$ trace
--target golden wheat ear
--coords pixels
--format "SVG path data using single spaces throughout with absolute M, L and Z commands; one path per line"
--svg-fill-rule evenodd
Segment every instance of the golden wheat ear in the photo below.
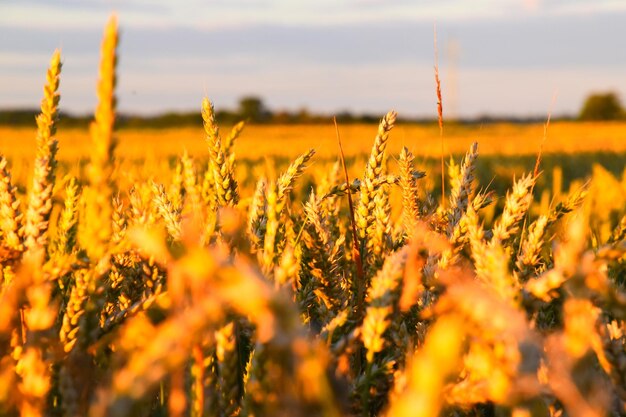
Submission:
M 16 187 L 13 185 L 7 159 L 2 155 L 0 155 L 0 230 L 2 233 L 2 245 L 13 252 L 19 253 L 23 250 L 21 226 L 22 216 L 20 209 L 20 202 L 16 197 Z
M 118 24 L 116 16 L 112 16 L 105 27 L 101 50 L 100 72 L 97 90 L 98 103 L 95 111 L 94 120 L 90 126 L 91 145 L 92 147 L 90 161 L 87 171 L 88 186 L 83 190 L 84 209 L 82 218 L 86 221 L 80 221 L 81 231 L 78 236 L 81 246 L 86 249 L 89 256 L 92 260 L 99 260 L 106 254 L 112 234 L 112 221 L 113 215 L 112 198 L 114 194 L 115 184 L 113 179 L 114 157 L 116 142 L 114 134 L 117 101 L 115 96 L 118 36 Z
M 468 206 L 472 192 L 472 184 L 474 179 L 473 172 L 475 167 L 474 163 L 478 155 L 478 143 L 474 142 L 464 158 L 460 168 L 459 175 L 455 178 L 451 178 L 450 201 L 450 207 L 448 213 L 448 225 L 447 232 L 450 238 L 453 234 L 454 230 L 460 222 L 461 218 Z
M 75 177 L 69 177 L 66 182 L 65 189 L 65 196 L 63 208 L 58 219 L 56 234 L 54 242 L 52 242 L 51 252 L 61 255 L 71 253 L 75 246 L 77 229 L 78 215 L 78 208 L 80 196 L 80 190 Z
M 213 104 L 206 97 L 202 103 L 202 114 L 206 136 L 210 157 L 210 168 L 214 181 L 218 206 L 233 206 L 237 204 L 239 199 L 238 186 L 234 176 L 234 154 L 231 155 L 232 147 L 234 142 L 244 125 L 239 125 L 234 128 L 232 135 L 228 137 L 226 143 L 223 145 L 215 117 L 215 112 Z
M 365 270 L 371 269 L 374 260 L 369 257 L 368 248 L 373 248 L 376 244 L 376 240 L 373 235 L 375 231 L 376 215 L 375 217 L 376 204 L 375 200 L 377 187 L 377 181 L 385 174 L 386 162 L 386 150 L 390 132 L 394 127 L 398 114 L 394 111 L 389 111 L 381 120 L 379 124 L 377 133 L 365 170 L 361 186 L 358 203 L 355 210 L 357 230 L 360 248 Z
M 29 195 L 25 217 L 24 232 L 24 244 L 27 250 L 33 250 L 37 248 L 43 248 L 47 245 L 48 235 L 48 223 L 52 209 L 52 195 L 55 183 L 56 155 L 59 141 L 55 138 L 56 128 L 56 122 L 58 118 L 58 106 L 60 98 L 58 91 L 60 79 L 61 65 L 60 51 L 56 50 L 52 56 L 47 74 L 47 80 L 44 89 L 44 96 L 41 103 L 41 112 L 37 117 L 37 134 L 36 141 L 37 149 L 33 179 Z
M 419 209 L 419 200 L 417 184 L 417 179 L 414 174 L 416 173 L 414 166 L 414 155 L 409 151 L 407 147 L 403 147 L 398 158 L 398 163 L 400 170 L 400 175 L 399 184 L 402 191 L 402 227 L 407 238 L 411 237 L 412 233 L 416 226 L 420 216 Z

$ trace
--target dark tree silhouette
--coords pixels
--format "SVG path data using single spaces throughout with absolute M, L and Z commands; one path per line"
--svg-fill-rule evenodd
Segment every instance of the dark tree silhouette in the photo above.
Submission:
M 271 116 L 271 112 L 266 108 L 261 98 L 254 96 L 248 96 L 242 98 L 239 102 L 239 113 L 240 117 L 246 120 L 253 122 L 263 122 L 269 120 Z
M 616 120 L 624 117 L 624 112 L 617 94 L 613 92 L 608 92 L 606 93 L 595 93 L 590 95 L 586 100 L 580 113 L 579 118 L 581 120 L 596 120 L 600 121 L 607 120 Z

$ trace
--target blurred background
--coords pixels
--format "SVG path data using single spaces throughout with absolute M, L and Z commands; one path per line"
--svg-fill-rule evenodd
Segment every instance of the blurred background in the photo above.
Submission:
M 63 55 L 62 110 L 79 115 L 91 113 L 95 105 L 95 86 L 102 29 L 110 14 L 117 13 L 122 31 L 120 54 L 118 95 L 120 112 L 145 116 L 169 112 L 198 111 L 202 97 L 208 95 L 219 109 L 248 112 L 261 120 L 273 116 L 312 118 L 315 114 L 372 115 L 377 117 L 393 107 L 405 118 L 436 118 L 436 101 L 433 70 L 434 63 L 433 26 L 437 28 L 440 73 L 444 95 L 444 113 L 448 119 L 506 118 L 521 119 L 543 118 L 551 108 L 554 117 L 578 117 L 587 98 L 594 92 L 602 93 L 594 105 L 613 118 L 622 116 L 618 95 L 626 90 L 626 55 L 623 47 L 626 36 L 626 2 L 609 0 L 582 1 L 576 0 L 342 0 L 209 0 L 119 0 L 0 0 L 0 110 L 38 108 L 46 66 L 54 49 L 60 47 Z

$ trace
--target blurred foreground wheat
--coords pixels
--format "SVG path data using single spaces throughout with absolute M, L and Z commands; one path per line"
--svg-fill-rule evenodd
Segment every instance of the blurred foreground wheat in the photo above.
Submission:
M 252 189 L 238 184 L 235 151 L 243 123 L 224 135 L 215 121 L 213 104 L 205 98 L 202 111 L 209 162 L 201 164 L 185 152 L 171 169 L 121 171 L 116 158 L 115 109 L 117 22 L 112 19 L 105 29 L 89 165 L 77 176 L 57 180 L 55 125 L 58 112 L 61 63 L 58 51 L 52 56 L 37 125 L 37 154 L 27 192 L 12 181 L 8 160 L 0 157 L 0 262 L 0 411 L 3 415 L 124 416 L 148 415 L 205 416 L 435 416 L 439 415 L 586 416 L 626 414 L 626 212 L 626 183 L 597 168 L 590 183 L 531 212 L 537 176 L 520 176 L 505 197 L 502 210 L 486 224 L 482 212 L 493 206 L 494 194 L 475 184 L 478 144 L 473 144 L 462 161 L 449 163 L 447 201 L 444 209 L 419 185 L 425 174 L 415 168 L 413 153 L 404 147 L 397 158 L 399 173 L 388 172 L 387 149 L 397 114 L 383 116 L 363 173 L 348 180 L 338 164 L 316 167 L 305 190 L 300 178 L 314 158 L 314 150 L 303 153 L 280 174 L 270 164 Z

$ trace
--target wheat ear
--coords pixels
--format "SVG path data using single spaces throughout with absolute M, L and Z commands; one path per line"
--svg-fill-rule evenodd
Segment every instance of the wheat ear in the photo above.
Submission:
M 375 195 L 375 188 L 374 183 L 384 172 L 385 154 L 389 133 L 393 127 L 397 117 L 397 112 L 391 111 L 382 118 L 379 124 L 377 135 L 366 166 L 361 186 L 358 204 L 355 213 L 358 236 L 361 241 L 362 247 L 368 247 L 367 243 L 372 233 L 372 227 L 375 221 L 374 213 L 375 205 L 374 199 Z
M 19 208 L 20 202 L 16 197 L 16 188 L 13 186 L 10 173 L 7 167 L 8 163 L 4 156 L 0 155 L 0 229 L 2 232 L 2 242 L 4 246 L 14 251 L 21 252 L 23 248 L 21 226 L 22 215 Z
M 226 152 L 221 139 L 218 126 L 215 117 L 215 113 L 213 105 L 206 97 L 202 103 L 202 114 L 208 147 L 211 161 L 210 165 L 214 179 L 218 205 L 222 206 L 231 205 L 236 205 L 238 201 L 238 188 L 234 176 L 234 171 L 233 162 Z M 234 138 L 228 144 L 228 151 L 232 146 Z
M 109 21 L 105 29 L 102 45 L 100 67 L 100 77 L 97 90 L 98 102 L 95 113 L 95 118 L 90 127 L 90 132 L 92 143 L 91 160 L 87 171 L 88 185 L 83 192 L 85 207 L 83 218 L 89 221 L 81 222 L 80 226 L 82 230 L 79 236 L 81 246 L 86 249 L 89 256 L 95 260 L 102 258 L 107 251 L 112 233 L 112 216 L 113 210 L 111 202 L 114 191 L 112 176 L 116 141 L 113 135 L 115 124 L 116 99 L 115 94 L 118 35 L 117 19 L 113 16 Z
M 76 178 L 72 177 L 68 180 L 65 189 L 65 194 L 64 206 L 59 218 L 57 228 L 57 234 L 54 246 L 55 253 L 66 254 L 70 254 L 75 245 L 78 219 L 78 207 L 80 195 L 79 186 L 77 185 Z
M 55 179 L 56 157 L 58 142 L 55 137 L 56 128 L 55 124 L 58 117 L 58 105 L 60 98 L 58 91 L 61 68 L 60 52 L 57 50 L 52 56 L 47 74 L 47 80 L 44 90 L 44 97 L 41 103 L 41 112 L 37 117 L 37 150 L 32 187 L 30 191 L 27 209 L 25 214 L 24 235 L 24 246 L 29 250 L 46 247 L 47 242 L 48 223 L 52 207 L 52 196 Z
M 532 201 L 532 195 L 531 191 L 536 179 L 530 174 L 519 179 L 513 186 L 512 191 L 508 192 L 503 213 L 495 224 L 493 230 L 493 235 L 490 244 L 495 245 L 498 243 L 506 244 L 512 236 L 514 236 L 519 230 L 519 224 L 523 219 Z
M 460 168 L 459 176 L 451 181 L 450 200 L 450 207 L 448 213 L 448 218 L 447 229 L 448 237 L 451 237 L 455 228 L 458 224 L 467 208 L 472 191 L 472 183 L 474 179 L 473 173 L 474 169 L 474 163 L 478 155 L 478 143 L 474 142 L 465 156 Z
M 415 229 L 420 215 L 419 210 L 419 200 L 414 167 L 414 155 L 405 147 L 403 147 L 399 156 L 398 162 L 400 170 L 400 178 L 399 182 L 402 193 L 402 223 L 406 234 L 410 237 Z

